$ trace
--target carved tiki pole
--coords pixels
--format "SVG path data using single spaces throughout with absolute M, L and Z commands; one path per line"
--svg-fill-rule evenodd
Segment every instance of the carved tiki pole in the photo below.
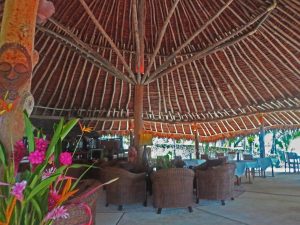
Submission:
M 39 0 L 5 0 L 4 10 L 1 27 L 0 40 L 0 98 L 4 99 L 6 95 L 6 101 L 14 104 L 12 111 L 6 113 L 0 117 L 0 141 L 4 146 L 8 155 L 10 155 L 14 144 L 17 140 L 21 139 L 24 134 L 24 128 L 23 109 L 33 108 L 33 99 L 30 93 L 31 79 L 32 70 L 37 61 L 38 55 L 34 50 L 34 39 L 37 13 Z

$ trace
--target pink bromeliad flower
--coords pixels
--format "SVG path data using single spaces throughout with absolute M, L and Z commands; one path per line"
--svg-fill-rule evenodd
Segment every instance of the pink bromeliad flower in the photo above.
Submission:
M 46 152 L 46 151 L 48 147 L 49 142 L 46 140 L 42 138 L 35 138 L 35 151 Z
M 25 181 L 23 181 L 19 183 L 15 183 L 15 184 L 12 188 L 11 194 L 15 196 L 19 201 L 22 201 L 23 199 L 23 192 L 26 187 L 27 183 L 27 181 L 23 180 Z
M 58 219 L 61 218 L 67 219 L 69 217 L 69 213 L 66 211 L 68 210 L 63 207 L 65 206 L 59 206 L 55 208 L 49 212 L 48 213 L 45 218 L 45 221 Z
M 44 161 L 45 157 L 45 152 L 40 151 L 36 150 L 36 151 L 30 153 L 28 157 L 29 162 L 33 165 L 38 165 L 42 163 Z
M 63 165 L 71 165 L 72 163 L 72 157 L 71 153 L 67 152 L 64 152 L 60 154 L 59 159 L 60 163 Z

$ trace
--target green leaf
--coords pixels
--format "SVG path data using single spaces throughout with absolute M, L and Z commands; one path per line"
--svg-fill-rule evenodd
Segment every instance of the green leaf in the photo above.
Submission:
M 56 145 L 54 153 L 54 160 L 56 167 L 59 167 L 60 163 L 59 160 L 59 156 L 62 151 L 62 143 L 60 139 L 59 139 Z
M 29 152 L 35 151 L 34 150 L 35 146 L 34 137 L 34 128 L 31 122 L 26 113 L 24 113 L 25 127 L 25 135 L 27 138 L 28 144 L 28 148 Z
M 78 118 L 74 118 L 72 119 L 66 123 L 63 127 L 63 129 L 61 133 L 61 140 L 63 140 L 75 125 L 78 123 L 79 119 Z
M 2 165 L 7 166 L 6 154 L 4 148 L 0 142 L 0 161 Z
M 59 123 L 56 127 L 56 128 L 51 141 L 46 154 L 46 161 L 48 161 L 49 157 L 54 153 L 55 147 L 58 141 L 60 140 L 62 128 L 63 128 L 63 122 L 64 122 L 63 118 L 62 118 Z
M 40 205 L 36 199 L 37 198 L 32 198 L 30 202 L 31 202 L 33 207 L 35 210 L 33 210 L 37 213 L 38 219 L 38 221 L 42 221 L 43 217 L 43 212 L 42 214 L 41 208 L 45 206 L 41 205 Z
M 47 189 L 48 189 L 51 184 L 59 177 L 60 173 L 55 173 L 55 174 L 42 181 L 36 186 L 35 187 L 30 193 L 27 198 L 26 201 L 29 201 L 34 197 L 40 192 L 42 192 Z

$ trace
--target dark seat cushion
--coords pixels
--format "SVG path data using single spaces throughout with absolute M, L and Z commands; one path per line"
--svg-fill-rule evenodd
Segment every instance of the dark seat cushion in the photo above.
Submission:
M 221 165 L 222 165 L 226 162 L 222 159 L 208 159 L 206 162 L 194 168 L 197 170 L 199 169 L 200 170 L 206 170 L 211 167 L 215 167 Z

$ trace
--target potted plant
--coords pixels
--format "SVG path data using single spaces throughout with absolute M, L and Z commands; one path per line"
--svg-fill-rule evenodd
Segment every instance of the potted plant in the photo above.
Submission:
M 72 154 L 68 152 L 62 152 L 61 143 L 68 133 L 77 123 L 79 119 L 72 119 L 66 123 L 62 118 L 56 126 L 51 141 L 46 139 L 31 123 L 28 117 L 25 114 L 26 140 L 28 141 L 21 140 L 14 144 L 14 150 L 12 154 L 12 159 L 8 157 L 5 150 L 0 143 L 0 164 L 4 168 L 4 172 L 0 177 L 0 225 L 36 225 L 51 224 L 53 220 L 68 217 L 68 213 L 62 204 L 66 201 L 78 191 L 77 185 L 83 175 L 75 181 L 72 177 L 66 176 L 67 170 L 71 168 L 78 168 L 83 166 L 92 167 L 92 166 L 72 164 Z M 26 171 L 18 172 L 18 168 L 22 159 L 26 155 L 28 155 L 29 167 Z M 82 132 L 87 131 L 84 126 Z

